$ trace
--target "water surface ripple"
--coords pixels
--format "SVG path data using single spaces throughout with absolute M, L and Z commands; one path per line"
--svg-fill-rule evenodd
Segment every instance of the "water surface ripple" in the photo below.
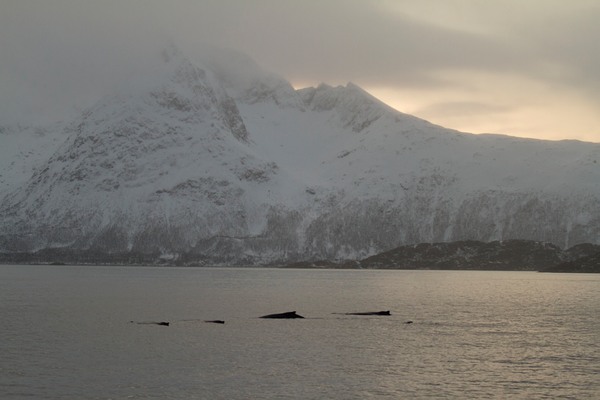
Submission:
M 546 274 L 527 272 L 310 270 L 266 269 L 40 266 L 0 266 L 0 315 L 4 324 L 0 332 L 0 399 L 356 399 L 377 398 L 402 399 L 453 398 L 592 399 L 600 397 L 600 275 L 574 274 Z M 307 318 L 291 320 L 264 320 L 259 315 L 295 310 Z M 360 316 L 335 313 L 390 310 L 392 316 Z M 129 322 L 170 321 L 169 327 Z M 204 323 L 215 319 L 225 320 L 225 324 Z

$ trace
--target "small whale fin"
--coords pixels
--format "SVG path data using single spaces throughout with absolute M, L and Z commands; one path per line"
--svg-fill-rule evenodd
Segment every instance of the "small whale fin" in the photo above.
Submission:
M 274 314 L 270 314 L 262 316 L 259 318 L 272 319 L 292 319 L 305 318 L 302 316 L 297 314 L 295 310 L 290 312 L 278 313 Z

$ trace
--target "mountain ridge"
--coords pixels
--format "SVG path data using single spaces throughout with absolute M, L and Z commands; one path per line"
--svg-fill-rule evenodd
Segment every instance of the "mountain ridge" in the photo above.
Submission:
M 173 45 L 161 51 L 155 65 L 115 96 L 105 98 L 59 132 L 49 134 L 55 147 L 40 152 L 34 163 L 7 153 L 7 185 L 0 195 L 0 252 L 32 252 L 49 248 L 165 255 L 189 254 L 214 265 L 254 265 L 324 259 L 360 259 L 409 243 L 467 240 L 485 241 L 515 239 L 550 242 L 566 248 L 579 243 L 600 241 L 600 169 L 596 159 L 600 145 L 580 142 L 551 142 L 492 135 L 473 135 L 447 129 L 394 110 L 352 83 L 335 87 L 327 85 L 295 90 L 283 78 L 260 69 L 249 57 L 225 51 L 195 64 Z M 1 131 L 8 143 L 15 137 Z

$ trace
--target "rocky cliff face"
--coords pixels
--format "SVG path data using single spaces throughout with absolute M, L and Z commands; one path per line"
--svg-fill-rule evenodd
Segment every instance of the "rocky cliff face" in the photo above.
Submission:
M 472 135 L 448 130 L 391 109 L 355 85 L 294 90 L 284 79 L 264 71 L 243 55 L 214 50 L 194 64 L 173 45 L 160 53 L 155 65 L 115 96 L 106 98 L 62 128 L 48 128 L 41 134 L 4 129 L 0 133 L 9 150 L 2 150 L 0 252 L 34 252 L 48 247 L 115 254 L 146 254 L 208 264 L 257 264 L 322 259 L 360 259 L 404 244 L 466 240 L 528 239 L 568 247 L 582 242 L 600 243 L 600 145 L 590 143 L 537 141 L 494 135 Z

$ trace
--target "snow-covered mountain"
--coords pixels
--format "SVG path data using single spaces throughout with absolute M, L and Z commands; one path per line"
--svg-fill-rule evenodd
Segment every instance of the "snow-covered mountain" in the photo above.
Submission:
M 405 244 L 465 240 L 525 239 L 549 242 L 565 247 L 584 242 L 600 243 L 600 145 L 573 141 L 556 142 L 522 139 L 497 135 L 473 135 L 445 129 L 390 108 L 354 84 L 336 87 L 326 85 L 296 91 L 285 79 L 261 69 L 248 56 L 218 49 L 205 50 L 192 61 L 174 46 L 167 47 L 139 77 L 61 128 L 31 129 L 2 128 L 0 191 L 0 252 L 31 252 L 47 248 L 66 248 L 117 253 L 133 252 L 191 259 L 209 264 L 258 264 L 317 259 L 358 259 Z

